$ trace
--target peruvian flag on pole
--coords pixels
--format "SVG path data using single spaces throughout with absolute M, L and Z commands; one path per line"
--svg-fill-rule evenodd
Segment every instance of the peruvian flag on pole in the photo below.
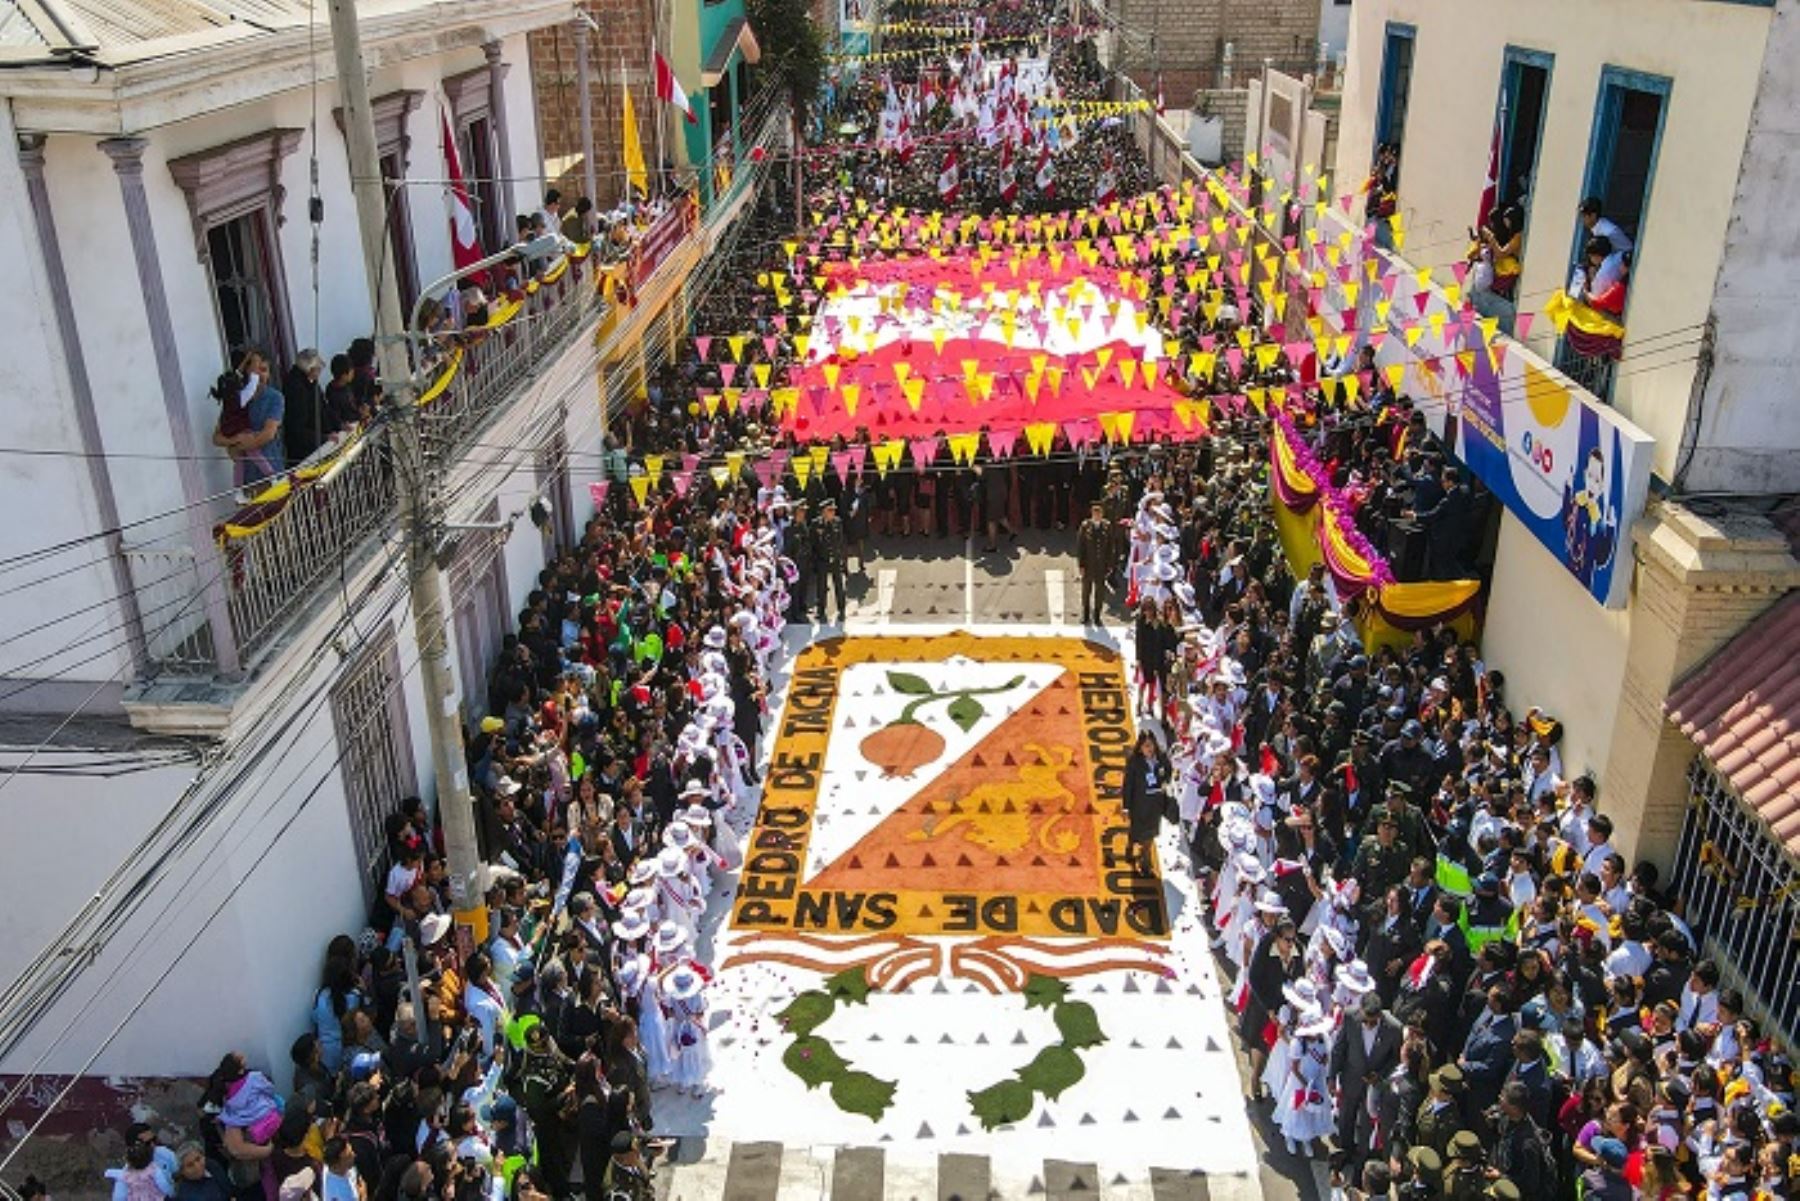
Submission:
M 1010 204 L 1017 198 L 1018 185 L 1014 162 L 1014 151 L 1012 142 L 1008 140 L 1003 146 L 1000 163 L 1000 197 L 1003 203 Z
M 1117 176 L 1112 155 L 1109 149 L 1104 158 L 1102 168 L 1096 183 L 1095 202 L 1102 205 L 1111 203 L 1116 199 L 1117 189 Z
M 1041 148 L 1039 165 L 1035 177 L 1035 184 L 1040 193 L 1046 196 L 1054 196 L 1055 180 L 1054 164 L 1047 141 Z
M 653 50 L 656 95 L 661 100 L 673 105 L 682 111 L 688 124 L 698 125 L 697 116 L 684 90 L 679 83 L 671 66 L 658 51 Z
M 952 147 L 946 151 L 938 179 L 938 191 L 941 199 L 947 204 L 954 204 L 959 186 L 959 176 L 956 150 Z
M 440 107 L 443 150 L 448 183 L 446 194 L 453 253 L 453 266 L 460 272 L 483 258 L 473 204 L 462 174 L 456 140 L 446 111 Z
M 1477 230 L 1486 225 L 1498 201 L 1498 179 L 1500 171 L 1503 126 L 1505 121 L 1506 104 L 1503 92 L 1500 108 L 1497 112 L 1491 140 L 1489 161 L 1483 189 L 1480 198 L 1476 226 Z

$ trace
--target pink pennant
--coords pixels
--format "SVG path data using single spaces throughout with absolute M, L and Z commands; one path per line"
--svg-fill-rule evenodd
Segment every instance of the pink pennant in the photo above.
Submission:
M 1528 337 L 1529 331 L 1535 317 L 1535 313 L 1521 312 L 1516 315 L 1514 324 L 1515 328 L 1514 336 L 1522 340 Z
M 1016 428 L 989 430 L 988 441 L 991 453 L 996 459 L 1011 457 L 1020 431 Z
M 773 361 L 776 357 L 779 343 L 777 338 L 773 336 L 766 336 L 762 338 L 762 344 L 769 359 Z
M 915 470 L 922 470 L 934 461 L 939 447 L 939 440 L 935 435 L 927 438 L 912 440 L 909 446 L 911 457 Z
M 719 368 L 724 385 L 728 387 L 733 386 L 738 372 L 738 364 L 727 362 L 719 364 Z
M 850 469 L 852 465 L 852 456 L 848 450 L 832 452 L 830 462 L 841 484 L 848 485 Z
M 700 460 L 700 455 L 690 453 L 682 455 L 682 465 L 681 470 L 691 476 L 697 470 Z
M 868 448 L 866 443 L 859 442 L 851 448 L 850 453 L 855 473 L 860 477 L 864 471 Z
M 779 475 L 776 461 L 773 457 L 755 460 L 752 465 L 755 474 L 762 488 L 766 490 L 774 487 Z
M 694 474 L 692 470 L 682 470 L 674 475 L 673 482 L 676 493 L 679 498 L 685 499 L 691 486 Z
M 596 510 L 604 508 L 611 481 L 590 482 L 588 488 L 590 497 Z
M 710 348 L 714 340 L 712 336 L 695 336 L 694 341 L 695 348 L 701 361 L 708 361 Z
M 1463 284 L 1469 272 L 1469 264 L 1466 260 L 1456 262 L 1452 264 L 1452 271 L 1459 285 Z
M 1225 356 L 1230 370 L 1235 375 L 1241 371 L 1243 356 L 1240 348 L 1234 346 L 1226 349 Z

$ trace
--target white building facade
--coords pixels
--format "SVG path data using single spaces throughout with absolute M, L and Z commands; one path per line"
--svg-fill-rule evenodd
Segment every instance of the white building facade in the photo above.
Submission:
M 0 22 L 0 259 L 16 267 L 0 304 L 8 371 L 0 375 L 0 446 L 32 453 L 0 455 L 0 748 L 0 868 L 14 892 L 0 919 L 0 979 L 10 981 L 0 1075 L 204 1076 L 230 1048 L 285 1080 L 290 1042 L 305 1026 L 327 939 L 365 926 L 384 845 L 382 822 L 409 795 L 433 795 L 424 693 L 406 588 L 396 469 L 382 430 L 370 432 L 267 503 L 246 505 L 211 438 L 219 413 L 208 389 L 244 345 L 258 345 L 281 373 L 303 347 L 330 358 L 372 327 L 324 5 L 271 0 L 236 18 L 200 4 L 42 0 Z M 684 323 L 691 275 L 724 228 L 694 224 L 636 284 L 630 312 L 608 312 L 594 261 L 551 267 L 421 409 L 417 424 L 444 467 L 441 493 L 449 522 L 468 527 L 437 556 L 452 602 L 450 645 L 465 704 L 484 706 L 487 670 L 550 554 L 579 540 L 601 472 L 606 406 L 669 354 Z M 452 269 L 442 128 L 453 130 L 487 248 L 507 243 L 515 214 L 539 208 L 543 183 L 525 34 L 576 17 L 566 0 L 380 0 L 362 5 L 362 37 L 391 211 L 388 260 L 407 303 Z

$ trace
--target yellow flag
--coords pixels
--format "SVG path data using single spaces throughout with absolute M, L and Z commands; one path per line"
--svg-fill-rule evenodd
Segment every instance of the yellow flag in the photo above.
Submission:
M 745 456 L 743 451 L 729 451 L 725 457 L 725 468 L 729 478 L 734 479 L 740 475 L 744 464 Z
M 664 457 L 660 455 L 645 455 L 644 460 L 644 465 L 648 478 L 650 486 L 656 486 L 660 481 L 664 463 Z
M 650 480 L 645 476 L 640 475 L 630 477 L 628 482 L 638 505 L 643 506 L 650 486 Z
M 947 440 L 955 462 L 964 465 L 972 463 L 980 441 L 980 434 L 975 432 L 950 435 Z
M 726 467 L 718 464 L 709 468 L 709 473 L 716 487 L 723 490 L 731 477 Z
M 860 396 L 860 385 L 846 384 L 840 390 L 840 395 L 843 401 L 846 413 L 851 417 L 855 416 Z
M 808 453 L 815 472 L 822 475 L 826 468 L 830 453 L 828 445 L 817 444 L 809 447 Z
M 808 456 L 797 455 L 791 459 L 790 464 L 801 492 L 806 488 L 807 484 L 813 473 L 813 462 Z
M 708 417 L 716 417 L 721 398 L 718 393 L 703 394 L 702 400 Z
M 1042 457 L 1048 454 L 1052 445 L 1057 427 L 1053 421 L 1027 424 L 1024 429 L 1028 446 L 1033 454 Z
M 915 377 L 907 380 L 902 384 L 903 393 L 908 404 L 912 411 L 917 412 L 921 405 L 925 380 Z
M 622 163 L 626 171 L 629 185 L 637 189 L 641 195 L 648 195 L 648 176 L 629 86 L 625 86 L 623 90 L 622 137 Z

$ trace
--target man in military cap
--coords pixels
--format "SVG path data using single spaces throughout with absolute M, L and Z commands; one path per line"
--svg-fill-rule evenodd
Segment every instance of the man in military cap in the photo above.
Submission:
M 1407 1149 L 1405 1159 L 1398 1162 L 1406 1176 L 1405 1184 L 1398 1191 L 1404 1201 L 1434 1201 L 1441 1196 L 1444 1161 L 1439 1151 L 1430 1146 L 1416 1145 Z
M 837 625 L 845 624 L 847 606 L 845 566 L 846 562 L 843 526 L 838 516 L 836 500 L 828 498 L 823 501 L 820 516 L 813 522 L 812 531 L 814 566 L 818 589 L 818 618 L 821 623 L 827 621 L 829 594 L 835 589 Z
M 1406 847 L 1399 839 L 1400 824 L 1391 807 L 1383 805 L 1371 815 L 1375 833 L 1366 836 L 1357 851 L 1351 874 L 1360 883 L 1363 899 L 1371 904 L 1383 903 L 1388 889 L 1406 879 L 1411 857 Z
M 809 617 L 814 572 L 813 531 L 809 521 L 808 502 L 802 498 L 792 505 L 792 518 L 783 532 L 783 546 L 786 555 L 794 564 L 797 573 L 791 589 L 788 621 L 806 623 Z
M 1105 588 L 1113 566 L 1115 527 L 1107 523 L 1103 503 L 1095 502 L 1090 507 L 1089 517 L 1083 522 L 1078 531 L 1077 558 L 1082 594 L 1082 620 L 1084 625 L 1099 625 L 1103 614 Z
M 1108 578 L 1113 577 L 1123 565 L 1128 547 L 1128 534 L 1125 523 L 1133 516 L 1133 508 L 1122 470 L 1115 464 L 1109 472 L 1101 504 L 1103 516 L 1108 526 L 1110 555 L 1107 571 Z
M 1486 1192 L 1489 1184 L 1488 1167 L 1484 1147 L 1478 1135 L 1467 1129 L 1457 1131 L 1450 1139 L 1448 1158 L 1443 1177 L 1443 1195 L 1447 1201 L 1486 1201 Z
M 1440 1169 L 1443 1157 L 1447 1154 L 1452 1136 L 1464 1125 L 1461 1109 L 1464 1082 L 1461 1069 L 1450 1063 L 1432 1072 L 1429 1078 L 1427 1097 L 1421 1104 L 1414 1123 L 1413 1149 L 1431 1149 L 1439 1157 Z

